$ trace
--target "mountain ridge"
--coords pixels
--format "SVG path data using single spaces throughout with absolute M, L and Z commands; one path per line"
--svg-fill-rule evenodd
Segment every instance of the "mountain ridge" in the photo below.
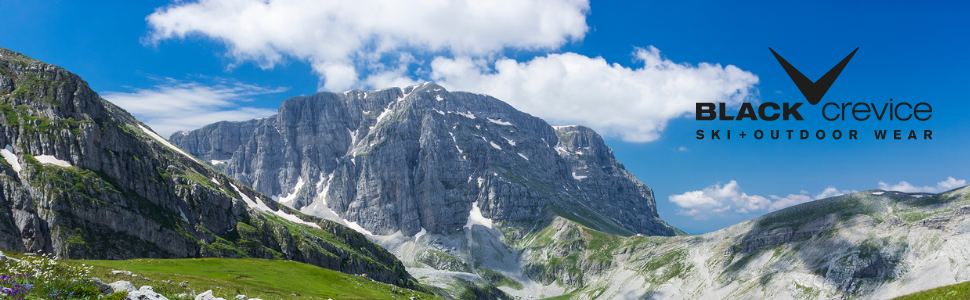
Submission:
M 652 190 L 626 171 L 595 131 L 579 126 L 553 128 L 540 119 L 516 110 L 504 102 L 485 95 L 462 92 L 450 92 L 430 81 L 416 86 L 367 91 L 353 90 L 337 93 L 323 92 L 309 96 L 293 97 L 283 102 L 277 115 L 257 120 L 215 123 L 194 131 L 174 133 L 170 139 L 190 153 L 210 162 L 227 161 L 223 169 L 229 175 L 306 213 L 324 216 L 378 235 L 400 231 L 409 236 L 424 230 L 437 233 L 456 230 L 464 226 L 473 204 L 478 203 L 483 215 L 498 222 L 524 222 L 523 228 L 548 209 L 587 218 L 593 227 L 618 234 L 673 235 L 673 230 L 657 216 Z M 594 148 L 591 156 L 580 148 Z
M 395 257 L 360 234 L 330 221 L 302 214 L 279 204 L 209 167 L 162 138 L 122 109 L 101 98 L 78 76 L 59 67 L 41 62 L 0 47 L 0 117 L 3 125 L 0 131 L 0 210 L 0 249 L 18 252 L 41 252 L 65 258 L 117 259 L 143 257 L 250 257 L 294 260 L 353 274 L 365 273 L 376 280 L 412 288 L 417 284 Z
M 970 280 L 970 255 L 965 249 L 970 230 L 970 185 L 937 194 L 870 190 L 808 202 L 779 210 L 714 232 L 688 237 L 612 237 L 583 230 L 581 225 L 563 220 L 523 239 L 524 256 L 535 278 L 547 278 L 551 275 L 567 274 L 556 278 L 572 278 L 559 284 L 566 287 L 563 293 L 572 299 L 753 299 L 776 298 L 807 299 L 885 299 L 946 285 Z M 554 268 L 567 258 L 583 267 L 576 273 Z

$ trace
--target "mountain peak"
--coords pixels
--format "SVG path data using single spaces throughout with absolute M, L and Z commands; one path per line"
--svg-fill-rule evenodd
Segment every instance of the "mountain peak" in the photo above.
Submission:
M 486 95 L 462 92 L 450 92 L 431 81 L 406 87 L 364 91 L 356 89 L 337 93 L 326 92 L 290 98 L 282 103 L 278 115 L 261 120 L 212 124 L 190 133 L 173 135 L 171 141 L 204 160 L 228 160 L 225 170 L 229 175 L 306 213 L 323 216 L 344 224 L 355 224 L 375 234 L 388 234 L 398 231 L 410 236 L 424 230 L 437 233 L 455 231 L 465 225 L 474 205 L 479 205 L 481 216 L 508 226 L 528 226 L 549 213 L 580 214 L 590 227 L 617 234 L 673 235 L 673 231 L 657 216 L 652 191 L 616 162 L 611 150 L 593 130 L 580 126 L 552 128 L 543 120 L 517 110 L 504 102 Z M 591 151 L 589 155 L 577 154 L 581 148 Z

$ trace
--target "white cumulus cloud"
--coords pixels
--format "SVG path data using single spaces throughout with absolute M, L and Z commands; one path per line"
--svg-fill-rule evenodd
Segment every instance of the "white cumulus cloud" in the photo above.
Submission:
M 178 1 L 158 9 L 147 17 L 149 32 L 143 41 L 151 46 L 169 40 L 200 38 L 225 44 L 235 64 L 253 62 L 263 68 L 271 68 L 290 59 L 308 63 L 319 78 L 320 90 L 341 91 L 352 87 L 383 88 L 433 80 L 450 89 L 487 94 L 507 102 L 518 109 L 560 125 L 579 124 L 588 126 L 607 136 L 635 142 L 653 141 L 659 138 L 670 120 L 692 114 L 695 102 L 726 102 L 734 106 L 757 93 L 758 76 L 734 66 L 700 62 L 696 64 L 678 63 L 662 57 L 659 50 L 651 46 L 633 50 L 634 68 L 575 53 L 552 53 L 567 43 L 582 40 L 588 31 L 585 16 L 591 12 L 588 0 L 410 0 L 389 1 L 369 0 L 347 1 L 271 0 L 200 0 Z M 501 56 L 508 51 L 534 51 L 541 54 L 521 62 Z
M 753 211 L 766 209 L 773 203 L 765 197 L 754 195 L 749 195 L 743 192 L 738 184 L 734 179 L 728 183 L 723 185 L 719 184 L 712 185 L 700 190 L 669 196 L 668 200 L 679 206 L 686 209 L 678 212 L 679 214 L 692 216 L 696 219 L 705 219 L 711 215 L 719 214 L 733 208 L 736 212 L 745 213 Z
M 938 182 L 936 186 L 915 186 L 905 181 L 901 181 L 897 184 L 891 185 L 881 181 L 878 183 L 879 189 L 891 191 L 896 191 L 910 193 L 924 192 L 927 193 L 939 193 L 967 185 L 967 181 L 963 179 L 958 180 L 953 177 L 947 177 L 946 180 Z
M 481 57 L 495 54 L 504 49 L 539 50 L 553 50 L 572 40 L 581 40 L 587 32 L 586 15 L 589 10 L 589 0 L 398 0 L 394 1 L 366 0 L 345 1 L 341 0 L 201 0 L 196 2 L 178 1 L 157 10 L 146 18 L 151 30 L 144 42 L 151 44 L 170 39 L 179 39 L 195 36 L 212 39 L 227 44 L 229 55 L 239 62 L 252 61 L 264 68 L 271 68 L 289 56 L 308 62 L 324 83 L 322 87 L 333 92 L 355 86 L 365 68 L 383 66 L 380 61 L 389 53 L 392 59 L 400 52 L 430 52 Z
M 268 116 L 278 113 L 276 109 L 255 108 L 241 105 L 250 101 L 249 97 L 258 95 L 284 92 L 285 88 L 269 88 L 240 83 L 235 81 L 215 78 L 215 82 L 209 85 L 196 82 L 183 82 L 166 77 L 162 83 L 150 89 L 136 89 L 132 92 L 109 92 L 101 93 L 102 97 L 123 108 L 164 137 L 168 136 L 177 131 L 195 129 L 219 121 L 239 121 Z
M 728 211 L 743 214 L 768 212 L 811 201 L 855 192 L 854 190 L 839 190 L 831 185 L 813 197 L 807 196 L 808 192 L 803 190 L 798 194 L 790 194 L 784 197 L 773 195 L 766 197 L 755 195 L 749 195 L 743 192 L 740 186 L 734 179 L 728 183 L 723 185 L 719 184 L 712 185 L 700 190 L 686 192 L 669 196 L 668 200 L 682 208 L 678 213 L 679 214 L 693 217 L 698 220 L 707 219 L 711 217 L 719 216 Z
M 494 63 L 494 69 L 490 69 L 484 62 L 466 58 L 436 58 L 432 63 L 432 79 L 449 89 L 473 91 L 490 95 L 507 102 L 516 108 L 545 119 L 554 124 L 580 124 L 588 126 L 607 136 L 617 136 L 627 141 L 646 142 L 658 139 L 669 120 L 687 115 L 694 111 L 696 102 L 725 102 L 729 105 L 739 104 L 750 97 L 759 80 L 757 76 L 732 65 L 701 63 L 697 65 L 680 64 L 662 57 L 659 50 L 651 46 L 646 49 L 637 49 L 633 54 L 640 67 L 631 68 L 609 63 L 601 57 L 592 58 L 574 53 L 553 54 L 537 57 L 527 62 L 520 62 L 510 59 L 501 59 Z
M 833 186 L 828 186 L 828 187 L 818 194 L 814 195 L 814 199 L 821 199 L 838 196 L 851 193 L 858 192 L 855 190 L 839 190 Z

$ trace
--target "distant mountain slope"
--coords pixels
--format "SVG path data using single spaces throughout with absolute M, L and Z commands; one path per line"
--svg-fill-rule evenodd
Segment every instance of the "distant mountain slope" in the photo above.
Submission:
M 403 286 L 414 286 L 414 280 L 395 257 L 360 234 L 332 222 L 305 215 L 277 203 L 222 174 L 170 144 L 120 108 L 102 99 L 78 76 L 56 66 L 37 61 L 0 47 L 0 155 L 0 249 L 21 252 L 43 252 L 65 258 L 116 259 L 143 257 L 249 257 L 294 260 L 353 274 L 367 273 L 370 278 Z
M 887 299 L 927 289 L 970 280 L 970 195 L 970 187 L 964 187 L 937 195 L 921 193 L 911 194 L 877 190 L 860 192 L 806 203 L 780 210 L 712 233 L 688 237 L 618 237 L 598 232 L 564 219 L 558 219 L 543 230 L 520 239 L 516 245 L 523 250 L 524 268 L 532 279 L 563 288 L 563 293 L 571 299 Z
M 554 215 L 567 215 L 593 228 L 619 235 L 674 235 L 673 231 L 657 214 L 652 190 L 624 169 L 598 134 L 582 126 L 552 127 L 542 120 L 516 110 L 502 101 L 485 95 L 449 91 L 431 82 L 421 85 L 372 91 L 353 90 L 340 93 L 326 92 L 304 97 L 293 97 L 283 102 L 277 115 L 263 119 L 240 122 L 219 122 L 194 131 L 174 133 L 170 139 L 188 152 L 210 162 L 227 161 L 223 169 L 230 176 L 303 212 L 327 218 L 372 234 L 390 234 L 399 231 L 408 237 L 422 232 L 445 233 L 460 229 L 469 223 L 471 212 L 477 210 L 481 216 L 504 226 L 528 229 Z

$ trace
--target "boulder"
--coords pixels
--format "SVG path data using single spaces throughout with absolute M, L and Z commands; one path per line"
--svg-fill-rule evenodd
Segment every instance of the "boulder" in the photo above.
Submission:
M 207 291 L 200 294 L 195 297 L 195 300 L 225 300 L 224 298 L 220 298 L 216 297 L 212 294 L 212 289 Z
M 109 284 L 112 293 L 119 292 L 130 292 L 135 291 L 137 290 L 131 282 L 127 281 L 117 281 L 110 284 Z
M 130 300 L 168 300 L 167 298 L 155 292 L 151 286 L 142 286 L 139 290 L 133 291 L 129 291 L 127 299 Z

